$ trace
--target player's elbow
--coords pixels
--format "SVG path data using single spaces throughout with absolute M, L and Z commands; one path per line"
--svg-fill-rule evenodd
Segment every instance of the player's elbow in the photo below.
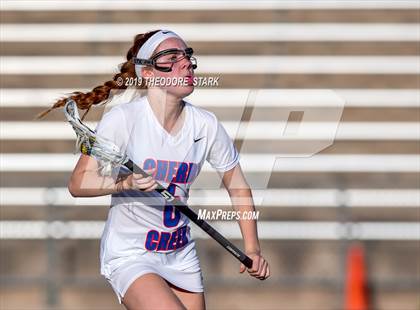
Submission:
M 242 187 L 232 188 L 228 188 L 227 190 L 230 196 L 233 197 L 250 197 L 252 194 L 252 192 L 248 185 L 245 185 L 245 183 Z
M 69 182 L 68 183 L 68 187 L 67 185 L 68 190 L 72 196 L 73 197 L 81 197 L 81 193 L 79 184 L 72 179 L 71 178 Z

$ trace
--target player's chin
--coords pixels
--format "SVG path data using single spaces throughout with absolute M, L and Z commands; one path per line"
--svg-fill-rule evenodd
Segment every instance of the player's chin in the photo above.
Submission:
M 182 98 L 183 98 L 191 94 L 194 90 L 194 85 L 187 85 L 183 86 L 178 86 L 171 89 L 170 92 L 177 97 Z

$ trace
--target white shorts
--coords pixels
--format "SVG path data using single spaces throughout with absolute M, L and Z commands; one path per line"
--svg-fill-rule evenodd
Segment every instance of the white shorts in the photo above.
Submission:
M 117 267 L 106 279 L 111 285 L 118 298 L 119 303 L 122 304 L 122 299 L 131 284 L 139 277 L 148 273 L 153 273 L 157 274 L 172 284 L 187 291 L 196 292 L 204 292 L 201 270 L 195 247 L 195 242 L 192 241 L 184 247 L 172 252 L 167 253 L 155 252 L 147 252 L 140 254 L 136 257 L 129 256 L 126 262 Z

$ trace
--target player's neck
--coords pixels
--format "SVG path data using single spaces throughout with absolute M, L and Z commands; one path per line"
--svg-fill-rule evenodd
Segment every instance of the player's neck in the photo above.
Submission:
M 182 98 L 176 98 L 166 93 L 161 92 L 149 91 L 147 95 L 148 100 L 153 111 L 156 117 L 164 128 L 169 132 L 176 128 L 177 121 L 179 120 L 180 126 L 183 122 L 182 112 L 184 105 Z

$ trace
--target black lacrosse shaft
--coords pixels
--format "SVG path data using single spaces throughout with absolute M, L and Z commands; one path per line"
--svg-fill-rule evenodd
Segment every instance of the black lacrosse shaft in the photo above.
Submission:
M 158 186 L 155 190 L 161 194 L 167 201 L 191 220 L 202 229 L 210 236 L 220 244 L 242 263 L 248 268 L 251 268 L 253 262 L 251 258 L 250 258 L 239 249 L 216 230 L 204 220 L 198 218 L 198 215 L 194 211 L 181 201 L 175 197 L 164 187 L 158 183 Z M 145 177 L 149 176 L 144 170 L 139 167 L 129 159 L 124 165 L 128 169 L 133 172 L 141 174 Z

